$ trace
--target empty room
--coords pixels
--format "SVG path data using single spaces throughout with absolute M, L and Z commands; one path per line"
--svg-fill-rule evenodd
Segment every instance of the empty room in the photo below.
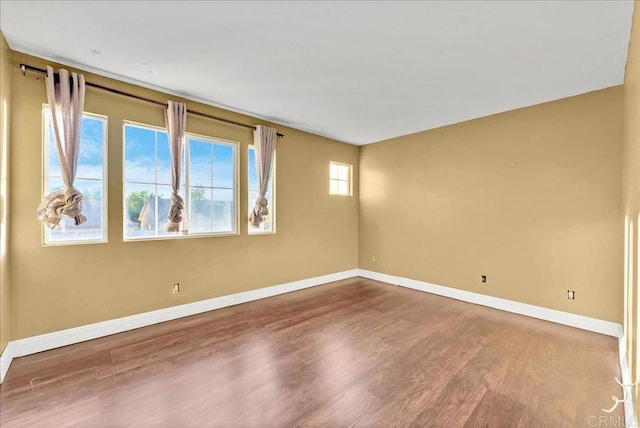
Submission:
M 0 427 L 637 427 L 640 401 L 639 289 L 640 229 L 640 1 L 25 1 L 1 0 L 0 5 Z

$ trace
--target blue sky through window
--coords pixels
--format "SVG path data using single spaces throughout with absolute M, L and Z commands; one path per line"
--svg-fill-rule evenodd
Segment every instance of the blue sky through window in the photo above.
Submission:
M 125 125 L 125 159 L 126 163 L 125 176 L 125 180 L 131 182 L 152 183 L 171 185 L 171 157 L 169 149 L 167 133 L 161 130 L 157 130 L 130 125 Z
M 76 177 L 79 178 L 101 180 L 103 175 L 104 153 L 103 139 L 105 130 L 105 125 L 104 120 L 89 116 L 84 116 L 82 124 L 81 140 Z M 53 177 L 61 177 L 60 164 L 55 141 L 53 134 L 53 127 L 50 121 L 47 119 L 48 131 L 48 146 L 49 175 Z M 46 115 L 50 114 L 47 108 Z
M 223 144 L 213 144 L 209 141 L 202 140 L 197 138 L 191 137 L 189 141 L 190 183 L 191 187 L 198 186 L 219 188 L 226 189 L 232 189 L 234 177 L 234 163 L 233 158 L 234 154 L 234 150 L 232 146 Z M 226 202 L 233 199 L 226 198 Z

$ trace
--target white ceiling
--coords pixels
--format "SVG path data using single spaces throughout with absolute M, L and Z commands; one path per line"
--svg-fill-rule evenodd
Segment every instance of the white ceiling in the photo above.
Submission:
M 564 1 L 336 2 L 307 2 L 67 1 L 0 1 L 0 26 L 12 49 L 255 116 L 350 143 L 364 144 L 612 86 L 623 83 L 633 6 L 633 1 Z

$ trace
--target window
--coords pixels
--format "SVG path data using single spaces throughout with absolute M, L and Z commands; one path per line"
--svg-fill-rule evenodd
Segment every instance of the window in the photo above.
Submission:
M 330 161 L 330 194 L 335 195 L 341 195 L 352 196 L 352 165 Z
M 73 220 L 63 215 L 59 229 L 52 230 L 44 225 L 44 245 L 94 243 L 107 242 L 107 211 L 106 192 L 107 182 L 106 175 L 107 121 L 106 117 L 88 113 L 84 113 L 82 123 L 80 148 L 74 185 L 83 195 L 83 213 L 88 220 L 84 223 L 75 227 Z M 43 189 L 46 194 L 59 190 L 64 189 L 64 185 L 60 163 L 57 151 L 49 106 L 45 105 L 43 109 L 44 149 L 44 177 Z
M 275 213 L 276 209 L 275 205 L 274 188 L 276 169 L 274 155 L 274 161 L 272 169 L 272 173 L 268 184 L 266 196 L 268 203 L 269 214 L 265 216 L 265 220 L 259 227 L 255 228 L 249 225 L 249 234 L 254 234 L 275 233 Z M 255 164 L 256 160 L 255 155 L 255 150 L 253 146 L 249 146 L 248 153 L 248 163 L 249 195 L 248 206 L 250 211 L 255 206 L 255 202 L 259 194 L 259 185 L 257 177 Z
M 125 179 L 124 200 L 124 236 L 126 240 L 176 237 L 175 233 L 165 231 L 169 209 L 171 204 L 171 158 L 167 134 L 165 129 L 128 123 L 124 124 L 124 173 Z M 180 188 L 180 193 L 184 200 L 189 224 L 187 236 L 201 236 L 237 234 L 237 144 L 233 142 L 221 141 L 201 136 L 186 134 Z
M 187 136 L 188 169 L 187 180 L 189 191 L 189 196 L 187 205 L 189 214 L 189 234 L 228 233 L 236 233 L 237 216 L 236 212 L 236 144 L 216 141 L 201 137 Z

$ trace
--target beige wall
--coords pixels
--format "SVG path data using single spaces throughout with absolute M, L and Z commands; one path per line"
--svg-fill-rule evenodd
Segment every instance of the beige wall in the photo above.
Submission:
M 625 335 L 627 342 L 627 356 L 631 369 L 632 381 L 637 382 L 640 378 L 640 366 L 638 362 L 640 357 L 638 335 L 638 307 L 640 302 L 638 284 L 638 266 L 640 258 L 639 236 L 638 231 L 640 224 L 640 6 L 640 2 L 636 2 L 634 14 L 631 41 L 629 49 L 624 88 L 624 141 L 623 145 L 624 163 L 623 205 L 625 228 L 624 300 L 625 304 L 624 319 Z M 636 415 L 640 415 L 640 402 L 639 387 L 636 385 L 634 399 L 636 410 Z
M 618 87 L 427 131 L 359 148 L 277 125 L 287 138 L 278 141 L 277 235 L 248 236 L 246 223 L 241 222 L 240 236 L 122 243 L 122 120 L 128 120 L 163 126 L 162 110 L 150 105 L 88 88 L 85 110 L 109 116 L 109 243 L 82 246 L 42 247 L 40 225 L 34 213 L 41 197 L 41 106 L 45 99 L 43 78 L 29 73 L 25 78 L 16 70 L 20 61 L 44 68 L 45 61 L 13 52 L 12 57 L 12 174 L 11 191 L 21 196 L 11 202 L 11 340 L 24 337 L 356 267 L 373 270 L 622 323 L 622 272 L 623 254 L 622 225 L 622 125 L 623 89 Z M 187 131 L 237 141 L 241 143 L 241 214 L 247 212 L 246 148 L 252 137 L 248 130 L 191 116 Z M 355 182 L 353 198 L 331 197 L 327 194 L 328 161 L 353 163 Z M 88 80 L 162 100 L 178 98 L 86 73 Z M 258 120 L 188 101 L 192 108 L 251 124 Z M 75 277 L 71 281 L 59 267 L 72 257 L 79 261 Z M 172 296 L 169 285 L 179 280 L 184 292 Z M 178 252 L 177 269 L 169 265 L 167 252 Z M 577 290 L 577 300 L 566 300 L 567 288 Z M 489 275 L 486 286 L 480 283 L 481 274 Z M 247 260 L 258 260 L 250 268 Z
M 9 126 L 9 114 L 11 75 L 10 50 L 3 35 L 0 31 L 0 354 L 4 349 L 10 337 L 10 298 L 8 246 L 9 217 L 8 180 Z
M 163 127 L 162 108 L 88 88 L 84 110 L 108 116 L 109 145 L 108 150 L 109 176 L 108 203 L 109 243 L 77 246 L 45 247 L 41 246 L 41 226 L 34 212 L 41 200 L 41 107 L 46 100 L 43 76 L 28 74 L 13 78 L 12 95 L 12 179 L 11 278 L 13 286 L 11 300 L 11 340 L 86 324 L 300 279 L 357 268 L 358 201 L 357 182 L 353 198 L 328 196 L 328 165 L 331 160 L 353 164 L 356 178 L 359 152 L 357 147 L 281 126 L 275 127 L 287 136 L 277 142 L 277 235 L 247 236 L 247 223 L 241 221 L 240 236 L 122 243 L 122 125 L 124 119 Z M 247 145 L 253 140 L 250 130 L 206 119 L 189 116 L 186 131 L 240 142 L 240 211 L 243 219 L 247 210 Z M 178 98 L 84 73 L 88 80 L 164 101 Z M 187 101 L 189 108 L 251 124 L 260 122 L 255 119 L 193 102 Z M 47 64 L 36 58 L 14 53 L 12 65 L 15 71 L 21 61 L 40 68 Z M 177 281 L 181 283 L 182 293 L 171 295 L 170 286 Z
M 360 159 L 360 224 L 359 267 L 371 270 L 616 322 L 622 322 L 622 145 L 622 86 L 405 136 L 362 147 Z M 566 296 L 566 289 L 576 290 L 577 298 L 570 302 Z M 488 275 L 488 284 L 481 284 L 480 276 Z

